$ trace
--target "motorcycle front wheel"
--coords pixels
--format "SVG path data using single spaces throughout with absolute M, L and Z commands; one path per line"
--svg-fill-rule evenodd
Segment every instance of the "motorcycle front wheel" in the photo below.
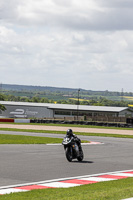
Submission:
M 69 162 L 73 161 L 72 160 L 72 154 L 71 149 L 67 147 L 66 150 L 66 157 Z

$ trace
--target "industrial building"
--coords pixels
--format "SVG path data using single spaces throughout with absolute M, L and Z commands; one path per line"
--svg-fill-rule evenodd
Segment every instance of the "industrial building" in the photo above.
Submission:
M 131 108 L 127 107 L 119 107 L 99 106 L 79 105 L 61 104 L 41 103 L 21 102 L 4 101 L 0 101 L 0 104 L 4 105 L 7 109 L 4 111 L 0 111 L 0 117 L 3 118 L 30 118 L 49 119 L 65 119 L 63 118 L 76 119 L 78 116 L 78 119 L 83 119 L 83 117 L 91 118 L 95 117 L 96 118 L 110 118 L 120 118 L 133 117 L 133 111 Z

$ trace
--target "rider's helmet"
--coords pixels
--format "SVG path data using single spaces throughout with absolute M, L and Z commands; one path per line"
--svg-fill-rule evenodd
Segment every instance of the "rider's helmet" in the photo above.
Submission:
M 67 135 L 69 137 L 70 137 L 74 134 L 73 133 L 72 129 L 68 129 L 67 132 L 66 136 Z

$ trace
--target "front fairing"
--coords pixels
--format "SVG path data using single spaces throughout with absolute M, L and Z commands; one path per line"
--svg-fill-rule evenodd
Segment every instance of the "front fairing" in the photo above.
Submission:
M 62 145 L 67 146 L 69 146 L 73 144 L 73 138 L 65 137 L 63 140 Z

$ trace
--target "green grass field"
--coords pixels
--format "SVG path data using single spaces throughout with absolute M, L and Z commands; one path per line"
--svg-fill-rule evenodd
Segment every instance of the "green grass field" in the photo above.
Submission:
M 50 188 L 48 189 L 34 190 L 26 192 L 16 193 L 9 194 L 0 196 L 0 200 L 121 200 L 126 198 L 133 197 L 133 178 L 126 178 L 128 179 L 124 179 L 113 181 L 96 183 L 92 184 L 75 187 L 69 188 L 64 188 L 52 189 Z
M 32 136 L 15 135 L 6 134 L 0 134 L 0 144 L 48 144 L 52 143 L 50 144 L 57 143 L 62 143 L 63 139 L 59 138 L 42 137 Z M 80 141 L 83 143 L 88 142 L 89 144 L 89 141 Z
M 17 135 L 13 135 L 7 134 L 8 135 L 2 134 L 0 134 L 0 144 L 41 144 L 56 143 L 62 143 L 62 139 L 58 138 L 40 137 L 32 136 L 30 136 Z

